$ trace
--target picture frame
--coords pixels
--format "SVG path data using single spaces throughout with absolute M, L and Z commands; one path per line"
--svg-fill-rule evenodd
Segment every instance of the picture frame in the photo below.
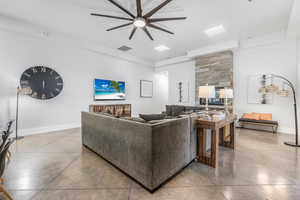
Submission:
M 260 74 L 258 75 L 250 75 L 248 76 L 247 95 L 247 103 L 250 104 L 259 104 L 263 105 L 268 104 L 273 104 L 273 93 L 263 94 L 259 93 L 259 89 L 265 85 L 269 85 L 273 83 L 273 80 L 271 79 L 266 79 L 264 74 Z
M 140 97 L 143 98 L 152 98 L 153 96 L 153 81 L 145 80 L 141 80 L 140 83 Z
M 189 81 L 186 81 L 182 80 L 184 81 L 179 81 L 177 84 L 177 98 L 178 96 L 177 102 L 180 103 L 188 103 L 190 98 L 190 92 L 189 94 L 190 85 Z

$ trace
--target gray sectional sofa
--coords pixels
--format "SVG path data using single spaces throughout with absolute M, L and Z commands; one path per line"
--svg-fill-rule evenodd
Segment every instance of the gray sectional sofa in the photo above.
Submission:
M 124 172 L 141 184 L 147 189 L 152 192 L 194 160 L 196 156 L 196 131 L 193 125 L 193 115 L 182 116 L 181 118 L 167 119 L 152 123 L 145 123 L 94 113 L 82 112 L 82 139 L 83 145 L 95 152 Z

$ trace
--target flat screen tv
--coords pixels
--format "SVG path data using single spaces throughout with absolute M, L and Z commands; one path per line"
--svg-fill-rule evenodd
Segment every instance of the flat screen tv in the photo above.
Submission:
M 95 79 L 94 82 L 94 100 L 98 101 L 107 100 L 125 100 L 125 82 L 121 81 L 106 80 L 100 79 Z

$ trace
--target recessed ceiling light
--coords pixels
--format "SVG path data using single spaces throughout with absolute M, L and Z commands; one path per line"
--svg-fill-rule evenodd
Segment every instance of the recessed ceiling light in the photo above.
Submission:
M 223 25 L 219 25 L 208 29 L 204 31 L 209 37 L 212 37 L 225 32 L 225 29 Z
M 170 48 L 164 45 L 160 45 L 154 48 L 157 52 L 158 51 L 161 52 L 170 50 Z

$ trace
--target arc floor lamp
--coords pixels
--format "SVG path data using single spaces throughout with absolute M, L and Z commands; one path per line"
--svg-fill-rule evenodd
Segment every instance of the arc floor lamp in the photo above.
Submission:
M 17 87 L 17 95 L 16 102 L 17 100 L 16 105 L 16 126 L 15 135 L 16 133 L 15 139 L 17 140 L 25 138 L 23 137 L 18 135 L 18 129 L 19 113 L 19 101 L 20 95 L 28 95 L 32 93 L 32 92 L 31 88 L 25 88 Z
M 286 85 L 292 90 L 294 105 L 294 110 L 295 128 L 295 142 L 284 142 L 285 145 L 296 147 L 300 147 L 298 140 L 298 123 L 297 108 L 297 104 L 296 91 L 294 86 L 292 82 L 291 82 L 286 78 L 282 76 L 273 74 L 269 74 L 271 75 L 263 75 L 267 78 L 265 79 L 272 79 L 272 80 L 276 78 L 282 80 L 283 80 L 283 84 L 283 88 L 279 89 L 279 87 L 272 83 L 269 85 L 264 86 L 258 91 L 261 93 L 275 93 L 280 96 L 287 97 L 288 97 L 290 93 L 289 90 L 285 89 L 284 86 L 285 85 Z

